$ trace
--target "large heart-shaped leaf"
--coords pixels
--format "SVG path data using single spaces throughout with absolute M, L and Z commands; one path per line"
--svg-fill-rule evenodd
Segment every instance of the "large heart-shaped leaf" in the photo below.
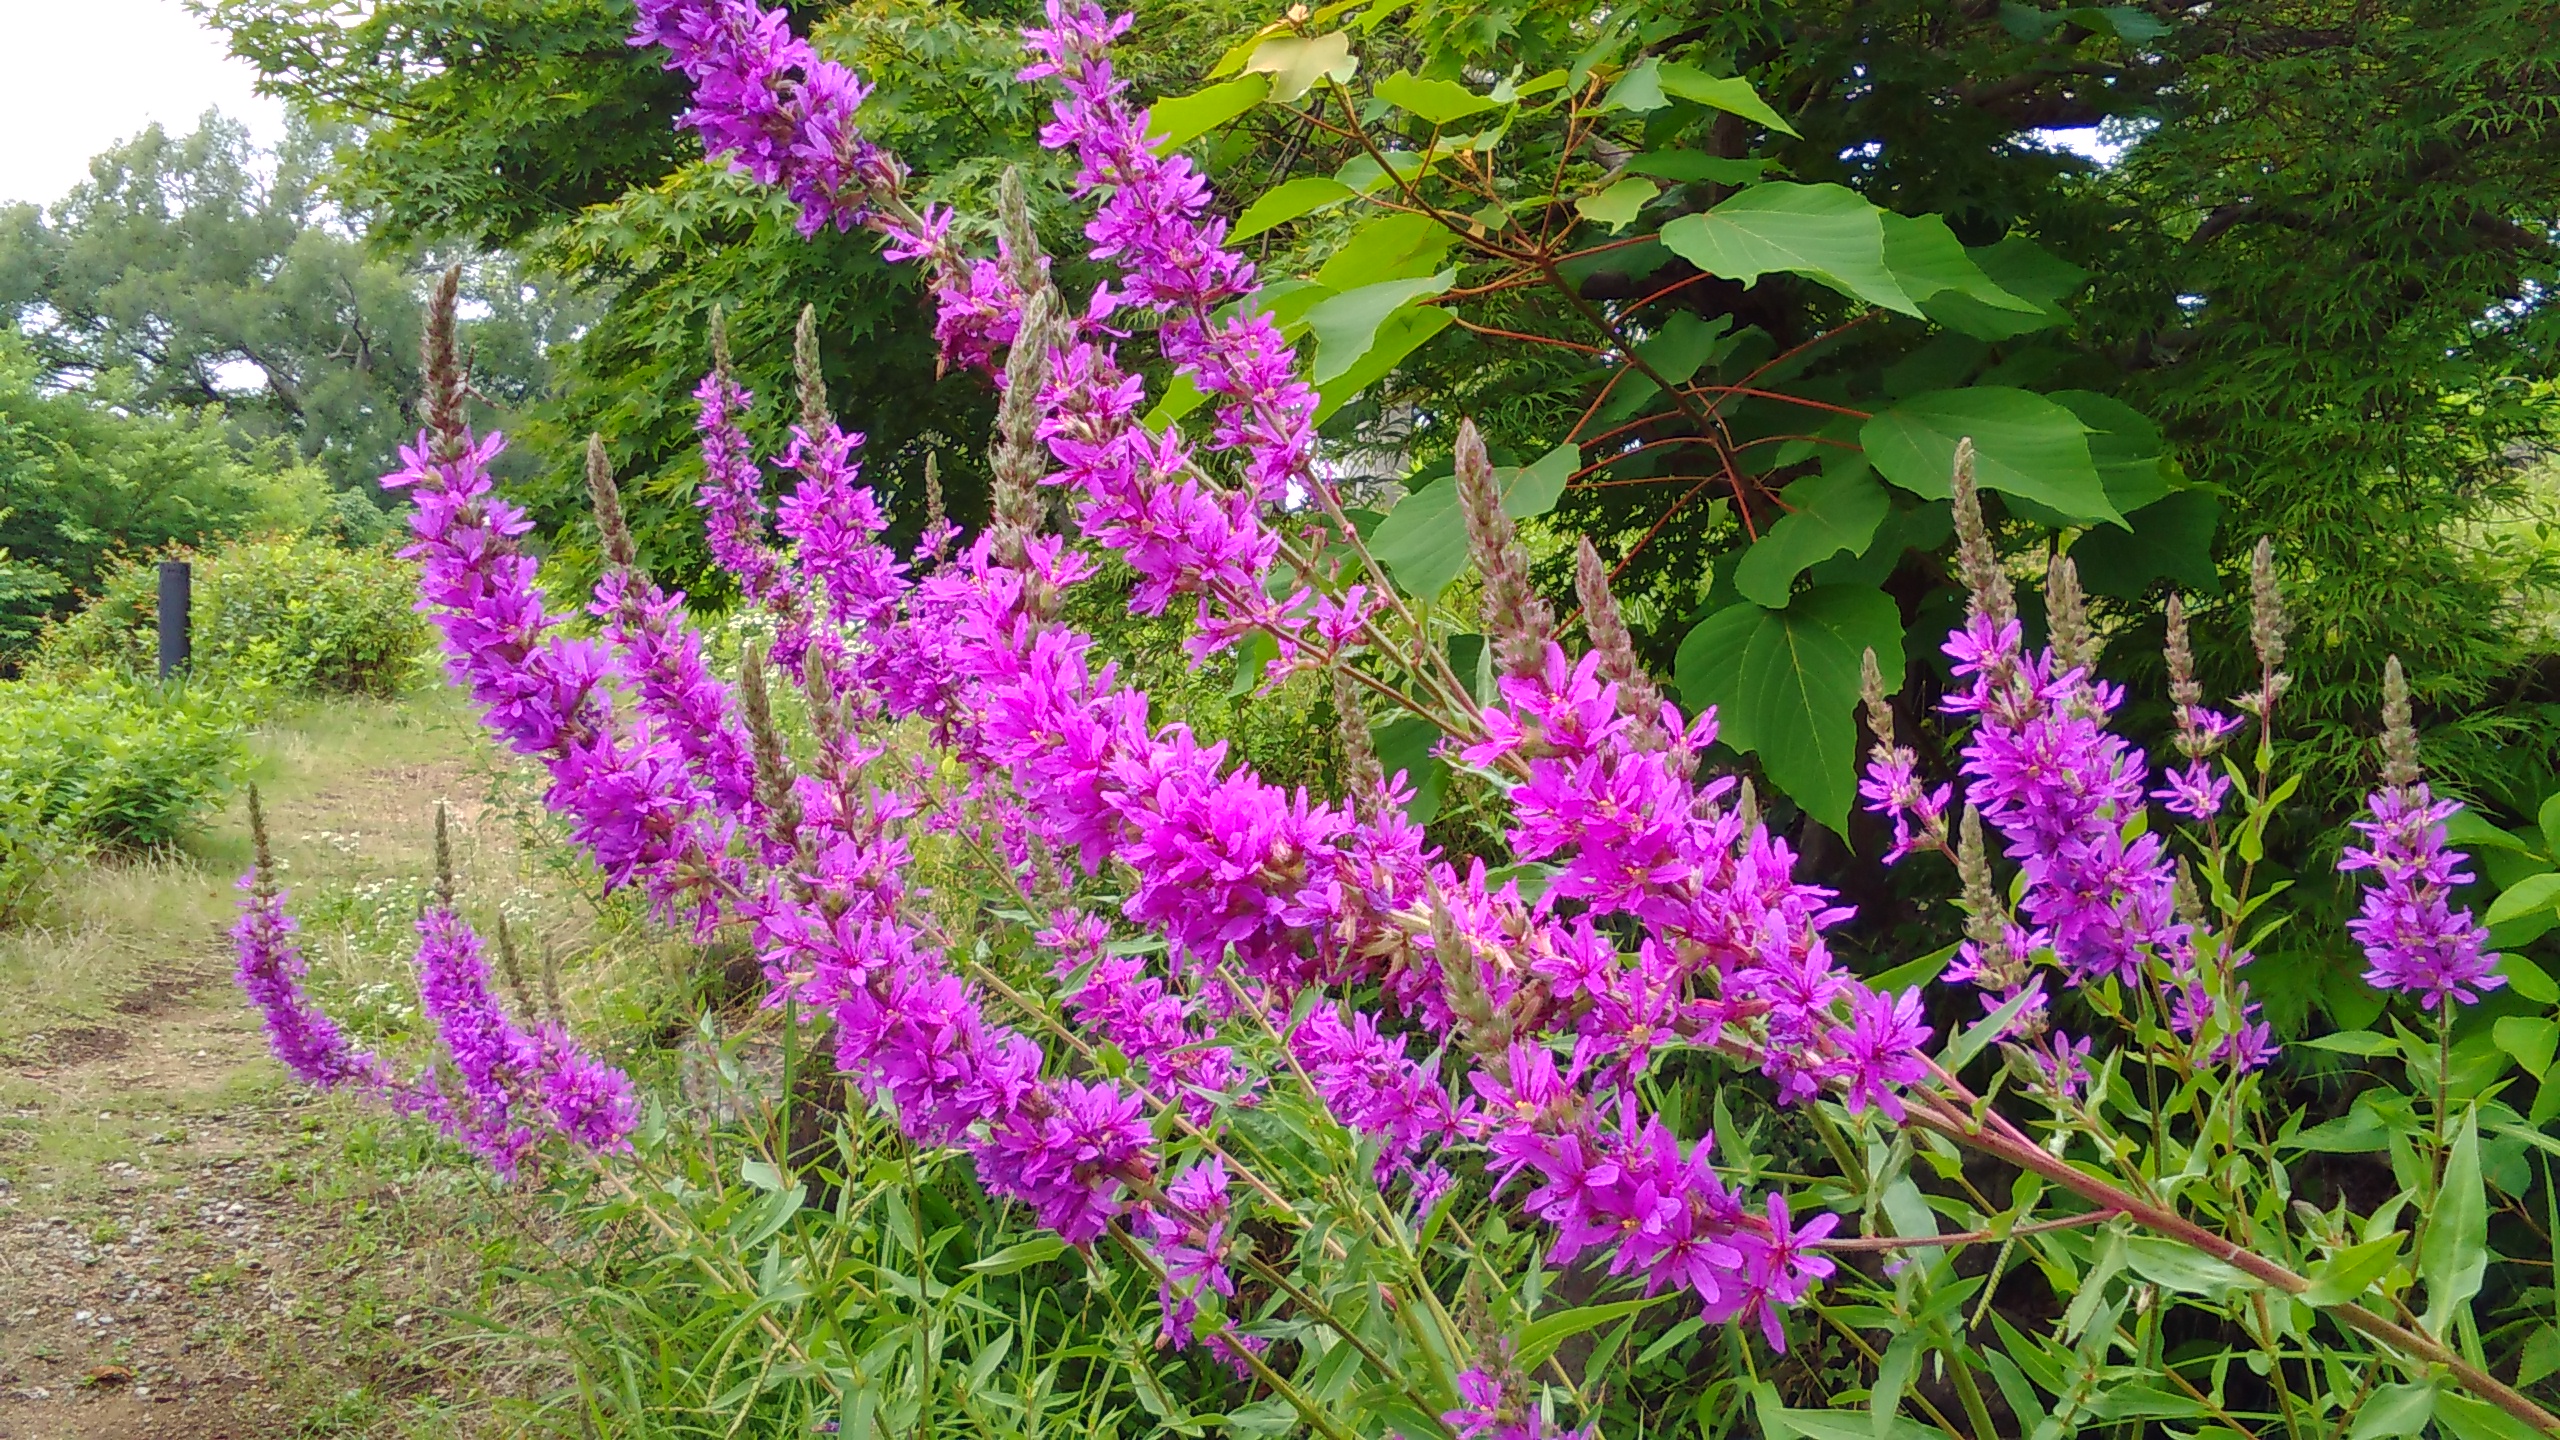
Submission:
M 1706 212 L 1677 218 L 1662 228 L 1658 238 L 1669 250 L 1709 273 L 1748 285 L 1770 272 L 1796 273 L 1871 304 L 1917 317 L 1921 310 L 1885 262 L 1882 211 L 1861 196 L 1839 185 L 1766 182 L 1745 189 Z
M 1784 608 L 1796 575 L 1838 553 L 1862 554 L 1891 507 L 1885 491 L 1861 469 L 1844 469 L 1796 481 L 1785 489 L 1784 500 L 1795 509 L 1782 517 L 1742 555 L 1733 575 L 1736 588 L 1746 599 L 1770 609 Z
M 1398 212 L 1368 221 L 1318 269 L 1313 279 L 1340 292 L 1389 280 L 1418 278 L 1439 270 L 1445 256 L 1455 243 L 1455 235 L 1428 216 Z
M 1865 421 L 1859 436 L 1871 463 L 1889 482 L 1927 499 L 1949 498 L 1954 453 L 1959 440 L 1969 437 L 1975 442 L 1977 484 L 2040 504 L 2077 522 L 2123 521 L 2109 499 L 2090 452 L 2086 426 L 2068 409 L 2032 392 L 1997 386 L 1974 386 L 1915 395 Z
M 1742 603 L 1709 615 L 1684 639 L 1675 661 L 1675 680 L 1690 707 L 1718 706 L 1722 740 L 1735 749 L 1757 754 L 1770 781 L 1833 831 L 1842 834 L 1855 783 L 1855 722 L 1863 652 L 1874 649 L 1884 675 L 1899 676 L 1903 668 L 1901 617 L 1891 598 L 1872 588 L 1825 585 L 1798 595 L 1783 611 Z
M 1440 307 L 1408 306 L 1392 313 L 1378 328 L 1369 349 L 1345 371 L 1319 386 L 1320 402 L 1315 419 L 1320 426 L 1349 401 L 1382 378 L 1416 350 L 1454 323 L 1454 316 Z

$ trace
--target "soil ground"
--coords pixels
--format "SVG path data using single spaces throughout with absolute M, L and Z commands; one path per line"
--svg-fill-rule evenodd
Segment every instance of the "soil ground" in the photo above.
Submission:
M 233 879 L 249 860 L 245 805 L 236 802 L 181 854 L 102 861 L 73 871 L 41 924 L 0 938 L 0 1440 L 237 1440 L 273 1436 L 504 1434 L 490 1399 L 509 1379 L 463 1314 L 490 1302 L 496 1263 L 533 1217 L 458 1158 L 372 1111 L 288 1084 L 230 978 Z M 255 767 L 312 952 L 347 1012 L 395 1021 L 407 1004 L 399 958 L 426 877 L 436 802 L 450 803 L 464 874 L 533 935 L 567 910 L 508 842 L 506 819 L 486 804 L 492 781 L 451 699 L 433 693 L 398 704 L 335 703 L 272 726 L 258 736 Z

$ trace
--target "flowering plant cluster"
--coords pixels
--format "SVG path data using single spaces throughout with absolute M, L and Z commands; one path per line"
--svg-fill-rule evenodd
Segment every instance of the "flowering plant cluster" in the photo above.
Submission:
M 1665 702 L 1643 671 L 1596 551 L 1579 551 L 1580 644 L 1537 590 L 1484 445 L 1462 428 L 1455 474 L 1497 677 L 1480 691 L 1366 548 L 1318 456 L 1312 391 L 1189 158 L 1161 152 L 1111 58 L 1129 18 L 1054 0 L 1021 75 L 1060 92 L 1043 142 L 1073 157 L 1091 257 L 1111 277 L 1079 306 L 1055 291 L 1019 186 L 1008 183 L 996 256 L 962 255 L 949 213 L 914 209 L 901 167 L 860 133 L 861 83 L 752 0 L 644 0 L 638 34 L 696 87 L 686 119 L 712 154 L 794 195 L 807 227 L 869 225 L 931 269 L 947 363 L 1001 389 L 993 520 L 973 537 L 936 518 L 903 555 L 810 366 L 790 448 L 768 462 L 741 428 L 754 399 L 717 363 L 698 392 L 712 552 L 774 627 L 732 680 L 713 673 L 683 602 L 645 577 L 598 444 L 589 471 L 608 567 L 581 627 L 552 607 L 488 466 L 502 443 L 462 425 L 446 284 L 430 329 L 428 428 L 387 483 L 409 491 L 423 609 L 493 736 L 547 774 L 549 802 L 612 886 L 638 888 L 668 924 L 750 940 L 776 1013 L 917 1147 L 968 1157 L 980 1184 L 1077 1248 L 1121 1253 L 1156 1280 L 1160 1345 L 1197 1351 L 1328 1437 L 1383 1429 L 1517 1440 L 1598 1429 L 1608 1376 L 1568 1370 L 1561 1342 L 1658 1304 L 1786 1353 L 1830 1284 L 1891 1296 L 1943 1332 L 1955 1250 L 1912 1175 L 1916 1155 L 1977 1200 L 1966 1157 L 2014 1175 L 2019 1200 L 1983 1238 L 2161 1248 L 2223 1288 L 2318 1312 L 2382 1366 L 2447 1375 L 2492 1414 L 2560 1426 L 2432 1325 L 2337 1281 L 2311 1243 L 2182 1192 L 2104 1143 L 2134 1072 L 2221 1098 L 2178 1143 L 2200 1157 L 2250 1144 L 2239 1106 L 2276 1050 L 2246 983 L 2254 837 L 2276 803 L 2263 735 L 2284 684 L 2282 613 L 2261 565 L 2255 778 L 2210 763 L 2239 722 L 2205 705 L 2171 629 L 2183 768 L 2161 775 L 2107 723 L 2118 706 L 2067 556 L 2050 563 L 2047 644 L 2031 649 L 1960 446 L 1952 482 L 1971 612 L 1948 642 L 1963 749 L 1954 779 L 1924 777 L 1870 656 L 1868 802 L 1895 825 L 1897 858 L 1942 854 L 1959 877 L 1967 940 L 1917 976 L 1862 977 L 1835 939 L 1852 916 L 1736 781 L 1708 769 L 1718 719 Z M 376 1088 L 512 1173 L 547 1130 L 606 1155 L 633 1126 L 630 1086 L 552 1029 L 526 1034 L 492 1000 L 477 942 L 444 902 L 421 918 L 420 988 L 446 1058 L 426 1080 L 396 1083 L 312 1007 L 264 866 L 240 929 L 243 979 L 286 1060 L 313 1083 Z M 1062 613 L 1111 553 L 1128 566 L 1141 612 L 1189 603 L 1197 659 L 1255 640 L 1267 683 L 1321 676 L 1342 719 L 1343 794 L 1284 789 L 1152 706 Z M 2357 930 L 2375 977 L 2443 1013 L 2493 985 L 2401 707 L 2364 864 L 2381 880 Z M 1413 712 L 1500 802 L 1502 857 L 1447 854 L 1407 814 L 1413 776 L 1382 772 L 1366 715 Z M 1670 1076 L 1729 1066 L 1820 1138 L 1838 1173 L 1806 1178 L 1665 1104 Z M 1216 408 L 1205 440 L 1147 421 L 1138 336 Z M 975 928 L 916 876 L 927 858 L 977 877 Z M 2065 996 L 2119 1038 L 2104 1055 L 2062 1029 Z M 1963 1357 L 1955 1388 L 1978 1440 L 1997 1428 Z M 2191 855 L 2148 826 L 2154 800 L 2195 830 Z M 1043 486 L 1065 495 L 1077 534 L 1044 533 Z M 1932 977 L 1979 991 L 1980 1007 L 1928 1004 Z M 1980 1090 L 1962 1077 L 1997 1052 L 2012 1062 Z M 2009 1411 L 2047 1410 L 2023 1376 Z M 2226 828 L 2234 776 L 2253 787 Z

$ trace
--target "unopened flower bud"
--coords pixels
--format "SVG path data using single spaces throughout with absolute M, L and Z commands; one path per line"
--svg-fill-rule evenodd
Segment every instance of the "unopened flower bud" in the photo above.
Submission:
M 601 537 L 603 553 L 612 567 L 627 570 L 637 564 L 636 546 L 621 505 L 606 446 L 600 434 L 591 434 L 586 453 L 586 478 Z
M 1605 682 L 1616 685 L 1620 711 L 1632 719 L 1637 735 L 1649 749 L 1661 741 L 1661 694 L 1636 654 L 1633 638 L 1609 583 L 1607 568 L 1586 536 L 1579 540 L 1576 562 L 1576 590 L 1594 652 L 1600 657 L 1599 676 Z
M 2001 567 L 1982 513 L 1975 478 L 1975 450 L 1971 438 L 1959 439 L 1954 456 L 1951 480 L 1954 525 L 1957 537 L 1959 571 L 1971 598 L 1972 610 L 1999 625 L 2016 618 L 2014 595 L 2007 573 Z
M 1462 420 L 1456 442 L 1455 485 L 1472 552 L 1482 576 L 1482 623 L 1504 673 L 1518 678 L 1541 672 L 1556 627 L 1551 612 L 1531 584 L 1528 556 L 1508 515 L 1502 509 L 1502 495 L 1482 440 L 1472 420 Z
M 2090 622 L 2085 594 L 2077 577 L 2076 564 L 2066 555 L 2057 551 L 2049 560 L 2046 583 L 2047 619 L 2050 644 L 2059 668 L 2093 673 L 2101 643 Z
M 832 427 L 818 345 L 817 323 L 814 305 L 805 303 L 795 329 L 794 364 L 804 432 L 814 440 Z
M 2383 679 L 2383 722 L 2382 747 L 2385 761 L 2383 775 L 2385 786 L 2404 791 L 2416 784 L 2420 776 L 2417 735 L 2415 730 L 2410 695 L 2400 661 L 2395 654 L 2387 657 Z

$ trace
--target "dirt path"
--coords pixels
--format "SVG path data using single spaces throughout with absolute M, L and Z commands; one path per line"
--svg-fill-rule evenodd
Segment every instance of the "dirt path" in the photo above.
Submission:
M 390 1116 L 287 1084 L 230 978 L 231 878 L 246 858 L 244 818 L 235 806 L 185 859 L 77 871 L 47 927 L 0 938 L 0 1440 L 239 1440 L 277 1436 L 500 1434 L 451 1311 L 485 1297 L 487 1211 L 503 1204 L 478 1173 Z M 339 981 L 403 940 L 437 799 L 477 800 L 463 755 L 468 741 L 439 708 L 412 704 L 324 714 L 261 739 L 272 815 L 314 955 Z M 485 872 L 503 867 L 490 841 L 465 856 Z M 378 992 L 395 994 L 399 961 L 380 961 Z

